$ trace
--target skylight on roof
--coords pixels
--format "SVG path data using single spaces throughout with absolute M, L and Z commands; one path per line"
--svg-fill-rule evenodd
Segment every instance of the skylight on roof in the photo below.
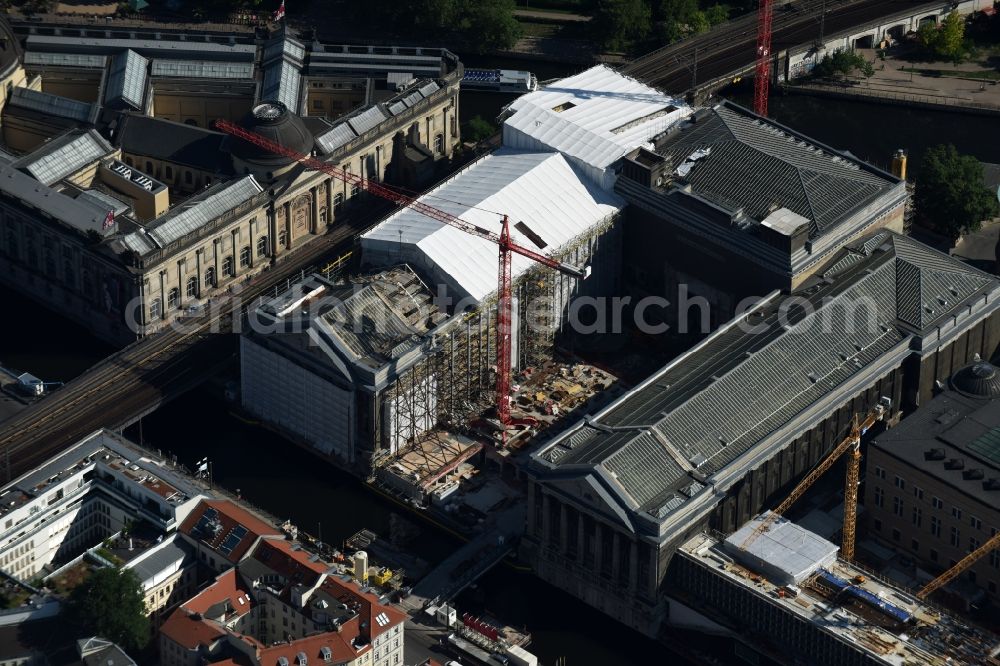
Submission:
M 561 113 L 565 111 L 575 107 L 577 105 L 574 103 L 570 101 L 558 105 L 552 108 L 552 112 Z

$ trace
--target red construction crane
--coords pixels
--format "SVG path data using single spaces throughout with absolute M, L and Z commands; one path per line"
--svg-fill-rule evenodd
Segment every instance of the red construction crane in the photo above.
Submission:
M 499 257 L 497 331 L 497 356 L 496 405 L 498 419 L 502 428 L 502 436 L 505 444 L 507 427 L 516 423 L 510 412 L 512 289 L 511 253 L 519 254 L 545 266 L 577 278 L 586 278 L 590 269 L 584 269 L 556 260 L 513 242 L 510 233 L 508 215 L 502 215 L 501 229 L 499 234 L 422 202 L 409 195 L 294 150 L 221 118 L 214 124 L 219 130 L 276 154 L 285 156 L 308 168 L 321 171 L 335 178 L 402 206 L 410 208 L 426 216 L 498 245 Z M 541 239 L 523 223 L 517 223 L 517 227 L 529 238 L 541 245 Z
M 772 21 L 773 15 L 773 7 L 772 0 L 760 0 L 758 16 L 757 54 L 754 83 L 754 102 L 753 109 L 755 113 L 761 116 L 768 116 L 768 100 L 771 64 Z

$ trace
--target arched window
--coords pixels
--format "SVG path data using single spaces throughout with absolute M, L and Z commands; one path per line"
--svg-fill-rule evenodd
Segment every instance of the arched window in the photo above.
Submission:
M 443 134 L 437 134 L 434 139 L 434 151 L 437 153 L 443 153 L 444 149 Z
M 157 298 L 150 303 L 149 310 L 151 320 L 160 319 L 162 314 L 161 309 L 161 301 Z
M 257 244 L 257 253 L 258 257 L 265 257 L 268 253 L 269 245 L 267 236 L 263 236 L 258 239 Z
M 168 308 L 175 308 L 178 306 L 180 298 L 180 293 L 178 288 L 174 287 L 169 290 L 168 295 Z
M 187 280 L 186 287 L 186 294 L 188 298 L 196 298 L 198 291 L 198 277 L 191 277 Z
M 210 266 L 206 269 L 205 274 L 205 282 L 206 286 L 212 287 L 216 286 L 216 275 L 215 268 Z
M 240 253 L 240 266 L 244 268 L 251 266 L 251 249 L 249 246 L 245 246 Z
M 222 271 L 225 276 L 234 276 L 235 274 L 233 258 L 230 256 L 228 256 L 224 259 L 223 264 Z

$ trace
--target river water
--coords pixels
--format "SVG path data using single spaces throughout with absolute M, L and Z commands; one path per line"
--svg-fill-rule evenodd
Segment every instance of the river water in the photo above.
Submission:
M 176 400 L 128 431 L 130 437 L 177 456 L 187 466 L 208 455 L 216 482 L 243 495 L 248 501 L 335 544 L 363 528 L 371 529 L 404 545 L 429 561 L 439 560 L 457 544 L 449 537 L 419 523 L 417 519 L 372 492 L 359 481 L 327 465 L 268 431 L 230 416 L 227 405 L 204 388 Z M 663 649 L 535 577 L 499 566 L 459 599 L 460 606 L 473 612 L 488 611 L 511 623 L 526 625 L 534 637 L 533 649 L 547 665 L 564 656 L 566 665 L 607 664 L 632 666 L 664 662 Z M 885 166 L 895 148 L 908 148 L 914 163 L 928 146 L 947 141 L 985 161 L 1000 162 L 1000 141 L 996 141 L 996 119 L 869 104 L 791 96 L 771 99 L 772 118 L 824 143 Z M 4 287 L 0 295 L 8 314 L 0 331 L 0 364 L 56 381 L 66 381 L 80 373 L 111 351 L 78 327 Z M 513 96 L 484 93 L 462 94 L 462 119 L 477 115 L 492 120 Z M 539 73 L 542 79 L 575 71 L 575 67 L 553 66 Z M 532 69 L 527 63 L 486 61 L 474 65 Z

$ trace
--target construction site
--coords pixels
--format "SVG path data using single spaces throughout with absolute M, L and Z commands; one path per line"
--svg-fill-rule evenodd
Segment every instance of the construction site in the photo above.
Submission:
M 979 628 L 858 566 L 837 556 L 837 546 L 783 519 L 748 551 L 739 545 L 760 522 L 756 520 L 727 538 L 704 533 L 689 539 L 677 553 L 672 579 L 677 605 L 690 608 L 725 627 L 771 657 L 782 655 L 781 663 L 846 665 L 942 665 L 951 664 L 995 666 L 1000 647 L 997 636 Z M 790 663 L 787 654 L 804 655 Z

